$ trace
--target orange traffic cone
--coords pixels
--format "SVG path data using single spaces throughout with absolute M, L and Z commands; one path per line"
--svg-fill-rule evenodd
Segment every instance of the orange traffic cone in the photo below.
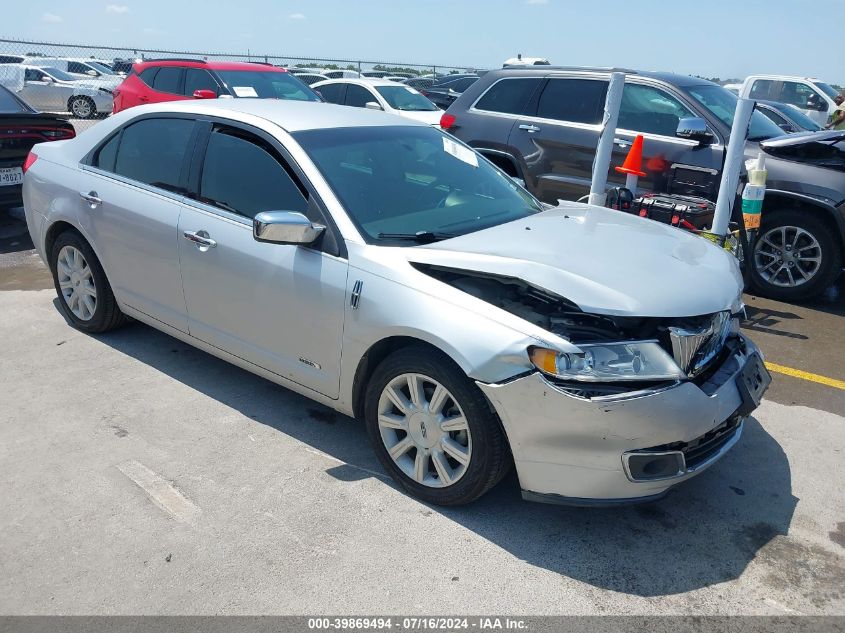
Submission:
M 644 140 L 642 135 L 637 135 L 622 166 L 616 166 L 615 169 L 618 172 L 636 176 L 645 177 L 646 173 L 642 171 L 642 160 L 643 142 Z

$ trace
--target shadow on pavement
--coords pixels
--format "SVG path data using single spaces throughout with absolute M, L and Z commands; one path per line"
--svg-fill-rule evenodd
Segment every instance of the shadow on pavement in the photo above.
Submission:
M 514 473 L 474 505 L 458 508 L 431 508 L 530 564 L 605 589 L 642 596 L 656 596 L 681 593 L 737 578 L 759 551 L 775 536 L 787 534 L 797 500 L 792 496 L 790 467 L 783 450 L 753 417 L 746 422 L 744 437 L 723 461 L 657 503 L 611 509 L 583 509 L 523 503 Z M 371 451 L 363 425 L 294 393 L 193 348 L 142 324 L 135 325 L 98 337 L 100 341 L 267 426 L 272 427 L 346 463 L 325 470 L 341 483 L 376 476 L 386 485 L 393 486 Z

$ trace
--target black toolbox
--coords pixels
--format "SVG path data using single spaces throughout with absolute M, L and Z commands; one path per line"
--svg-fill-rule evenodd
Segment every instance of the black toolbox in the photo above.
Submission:
M 691 196 L 656 194 L 646 194 L 634 200 L 628 212 L 660 222 L 687 229 L 703 230 L 711 228 L 715 212 L 715 203 L 703 198 Z

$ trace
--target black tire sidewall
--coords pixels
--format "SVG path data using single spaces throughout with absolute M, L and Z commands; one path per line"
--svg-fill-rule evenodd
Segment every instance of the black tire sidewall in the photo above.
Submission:
M 760 230 L 758 234 L 758 241 L 769 230 L 782 226 L 796 226 L 807 231 L 818 241 L 822 252 L 822 264 L 813 279 L 797 287 L 782 287 L 771 284 L 762 278 L 757 270 L 753 250 L 751 260 L 751 280 L 753 289 L 760 295 L 785 301 L 806 299 L 822 292 L 835 281 L 840 271 L 842 260 L 840 245 L 835 235 L 822 220 L 803 210 L 791 209 L 764 212 Z
M 104 272 L 96 255 L 86 240 L 76 233 L 68 231 L 59 235 L 52 247 L 50 255 L 50 266 L 60 308 L 64 316 L 75 328 L 88 332 L 98 332 L 108 329 L 109 303 L 114 301 L 110 286 Z M 61 249 L 66 246 L 72 246 L 78 249 L 83 255 L 91 271 L 97 297 L 94 314 L 90 320 L 85 321 L 78 318 L 71 310 L 67 304 L 59 284 L 57 259 Z
M 489 407 L 484 396 L 478 388 L 450 358 L 424 347 L 410 347 L 398 351 L 384 360 L 373 373 L 366 388 L 365 421 L 369 437 L 377 456 L 384 467 L 403 488 L 419 499 L 436 505 L 459 505 L 471 502 L 483 494 L 503 477 L 510 464 L 510 457 L 503 431 L 496 415 Z M 472 445 L 472 453 L 467 471 L 456 484 L 442 488 L 433 488 L 421 485 L 406 475 L 391 458 L 382 440 L 378 423 L 378 402 L 384 388 L 394 377 L 407 373 L 419 373 L 440 382 L 454 397 L 468 422 Z

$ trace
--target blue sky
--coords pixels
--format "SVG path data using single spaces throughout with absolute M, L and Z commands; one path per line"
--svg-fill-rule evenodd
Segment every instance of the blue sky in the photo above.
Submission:
M 256 0 L 227 1 L 135 0 L 28 0 L 7 8 L 0 29 L 0 37 L 216 52 L 252 52 L 289 55 L 494 67 L 517 53 L 548 57 L 553 63 L 569 65 L 612 65 L 723 77 L 769 72 L 816 76 L 832 83 L 845 84 L 845 65 L 841 56 L 841 25 L 845 23 L 845 1 L 729 0 L 690 1 L 632 0 L 579 1 L 571 0 Z

